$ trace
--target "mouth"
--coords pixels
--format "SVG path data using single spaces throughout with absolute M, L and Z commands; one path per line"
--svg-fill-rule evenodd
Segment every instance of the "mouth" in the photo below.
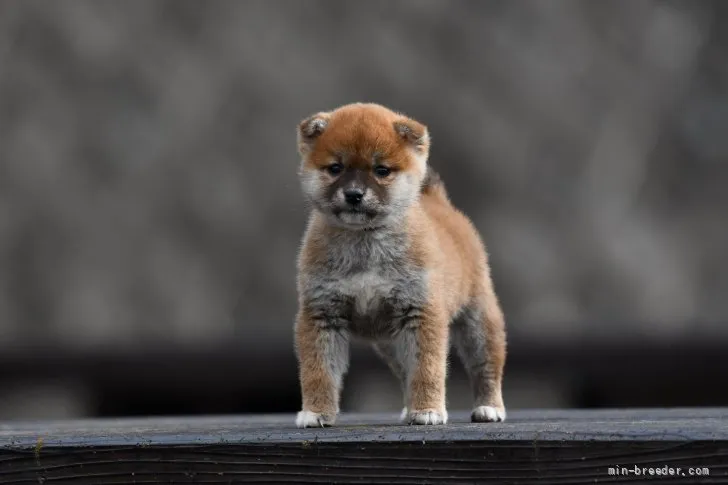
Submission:
M 349 214 L 358 214 L 365 215 L 371 217 L 376 216 L 377 212 L 373 210 L 362 207 L 356 206 L 349 206 L 341 208 L 342 207 L 334 208 L 333 211 L 334 215 Z
M 378 214 L 377 212 L 370 209 L 366 209 L 361 207 L 345 207 L 343 208 L 337 208 L 332 211 L 333 215 L 338 219 L 348 225 L 366 225 L 375 219 Z

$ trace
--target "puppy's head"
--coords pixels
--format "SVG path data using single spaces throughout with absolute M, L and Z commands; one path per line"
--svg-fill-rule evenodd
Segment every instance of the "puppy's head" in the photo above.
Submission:
M 368 229 L 388 225 L 402 217 L 410 205 L 417 200 L 425 174 L 430 142 L 427 127 L 412 119 L 379 105 L 356 103 L 341 107 L 331 112 L 320 112 L 305 119 L 298 125 L 298 150 L 302 160 L 300 174 L 303 192 L 314 208 L 324 214 L 332 224 L 352 229 Z

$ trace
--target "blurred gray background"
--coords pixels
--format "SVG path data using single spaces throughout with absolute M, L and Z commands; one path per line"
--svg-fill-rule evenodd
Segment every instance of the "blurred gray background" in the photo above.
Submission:
M 507 370 L 506 401 L 511 407 L 727 404 L 723 350 L 728 342 L 728 192 L 728 3 L 719 1 L 575 0 L 462 1 L 450 0 L 347 1 L 240 0 L 160 1 L 1 0 L 0 13 L 0 419 L 121 414 L 293 411 L 299 406 L 291 327 L 296 309 L 295 260 L 306 217 L 296 174 L 295 126 L 304 116 L 354 101 L 379 102 L 428 124 L 433 138 L 431 164 L 442 174 L 454 202 L 473 218 L 489 246 L 495 281 L 508 320 L 512 359 Z M 397 411 L 400 397 L 394 380 L 364 347 L 355 349 L 344 409 Z M 454 363 L 450 401 L 452 407 L 468 407 L 469 394 Z

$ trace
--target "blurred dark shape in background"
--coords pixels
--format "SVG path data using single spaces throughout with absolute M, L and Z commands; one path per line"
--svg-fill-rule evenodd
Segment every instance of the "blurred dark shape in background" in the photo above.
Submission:
M 299 403 L 291 324 L 296 310 L 295 259 L 306 216 L 296 174 L 295 127 L 304 116 L 354 101 L 377 101 L 427 123 L 433 139 L 431 162 L 441 173 L 456 204 L 471 216 L 488 243 L 496 285 L 507 316 L 511 343 L 505 394 L 509 407 L 652 405 L 728 405 L 728 363 L 723 357 L 728 339 L 728 191 L 728 3 L 719 1 L 505 1 L 403 0 L 395 1 L 61 1 L 5 0 L 0 3 L 0 419 L 108 415 L 296 411 Z M 344 398 L 344 410 L 399 410 L 397 383 L 364 346 L 357 346 Z M 455 363 L 448 397 L 451 407 L 467 408 L 470 394 Z

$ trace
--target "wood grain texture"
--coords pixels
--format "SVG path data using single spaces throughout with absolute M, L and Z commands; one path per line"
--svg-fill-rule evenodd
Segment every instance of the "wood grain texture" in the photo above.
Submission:
M 467 413 L 454 413 L 452 425 L 431 427 L 397 426 L 395 414 L 342 416 L 339 427 L 299 430 L 292 426 L 293 415 L 272 416 L 94 420 L 68 422 L 16 423 L 0 424 L 0 484 L 28 483 L 109 484 L 132 483 L 584 483 L 618 483 L 647 480 L 656 483 L 728 483 L 728 409 L 643 409 L 635 410 L 512 411 L 506 423 L 470 424 Z M 670 476 L 610 476 L 609 467 L 636 467 L 681 467 L 683 474 Z M 707 467 L 710 475 L 698 477 L 689 475 L 689 467 Z

